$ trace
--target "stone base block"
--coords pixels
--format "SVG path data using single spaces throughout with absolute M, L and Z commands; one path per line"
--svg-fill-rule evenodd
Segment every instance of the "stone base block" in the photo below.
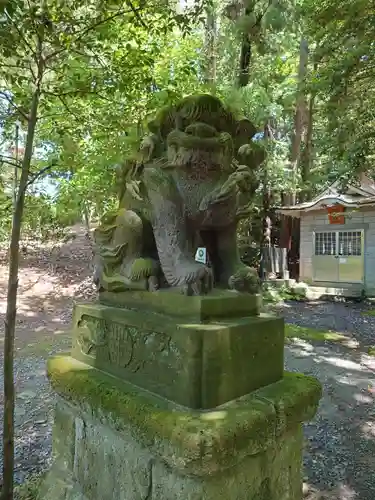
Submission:
M 151 307 L 147 314 L 143 311 L 95 304 L 78 304 L 75 308 L 73 323 L 73 343 L 72 356 L 79 360 L 187 407 L 198 409 L 212 408 L 281 379 L 283 375 L 284 359 L 284 319 L 265 314 L 240 318 L 218 319 L 210 321 L 193 321 L 153 312 Z M 186 297 L 181 295 L 183 304 L 193 298 L 192 304 L 205 305 L 213 310 L 222 304 L 222 296 L 203 297 L 206 302 L 200 297 Z M 150 293 L 144 297 L 146 304 L 157 299 Z M 238 301 L 246 304 L 249 298 L 238 293 Z M 134 294 L 127 294 L 130 305 L 134 299 Z
M 208 295 L 196 296 L 187 296 L 180 293 L 168 289 L 154 292 L 136 291 L 130 291 L 117 293 L 104 291 L 99 293 L 99 302 L 107 306 L 124 308 L 137 310 L 147 314 L 154 312 L 173 317 L 187 318 L 191 321 L 204 321 L 222 318 L 227 318 L 244 317 L 258 315 L 261 307 L 262 299 L 260 295 L 256 294 L 240 293 L 236 291 L 213 289 Z
M 52 386 L 59 395 L 55 417 L 53 444 L 55 461 L 40 493 L 40 500 L 271 500 L 302 500 L 302 422 L 314 416 L 321 393 L 321 387 L 315 379 L 301 375 L 286 373 L 281 381 L 208 411 L 196 411 L 183 408 L 124 382 L 70 357 L 56 357 L 49 360 L 48 373 Z

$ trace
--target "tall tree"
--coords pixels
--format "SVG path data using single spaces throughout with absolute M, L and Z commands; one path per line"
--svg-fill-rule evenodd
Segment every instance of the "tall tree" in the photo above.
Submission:
M 205 37 L 205 49 L 206 55 L 205 74 L 205 78 L 206 82 L 212 89 L 214 91 L 216 86 L 217 60 L 217 51 L 216 47 L 217 39 L 218 22 L 217 11 L 216 5 L 213 3 L 207 6 L 206 14 Z
M 308 41 L 302 36 L 300 43 L 299 57 L 298 74 L 298 87 L 295 106 L 294 127 L 291 143 L 290 166 L 292 177 L 292 183 L 293 187 L 292 191 L 285 203 L 293 205 L 296 203 L 296 195 L 297 177 L 300 164 L 302 140 L 306 133 L 307 123 L 307 109 L 305 84 L 308 67 Z
M 141 0 L 137 3 L 127 0 L 119 2 L 105 1 L 99 3 L 94 0 L 66 0 L 63 4 L 56 0 L 11 0 L 0 3 L 0 96 L 7 101 L 12 110 L 10 118 L 20 120 L 26 131 L 25 148 L 12 223 L 9 258 L 9 273 L 5 324 L 4 365 L 3 484 L 0 500 L 13 500 L 14 442 L 14 385 L 13 362 L 18 283 L 19 255 L 19 246 L 26 191 L 32 181 L 50 168 L 52 164 L 30 176 L 36 135 L 52 112 L 56 111 L 54 104 L 57 100 L 67 113 L 74 117 L 76 107 L 85 107 L 85 101 L 76 102 L 78 97 L 89 96 L 98 100 L 107 100 L 118 91 L 125 88 L 137 92 L 145 85 L 151 85 L 152 81 L 144 68 L 151 63 L 146 40 L 156 30 L 166 33 L 178 22 L 186 27 L 188 16 L 179 15 L 166 4 L 156 6 Z M 83 123 L 81 131 L 87 134 L 91 130 Z M 55 123 L 57 127 L 59 121 L 56 116 Z M 86 121 L 91 118 L 87 112 Z M 94 109 L 86 107 L 86 112 Z M 69 104 L 73 101 L 72 110 Z
M 355 0 L 348 2 L 340 0 L 305 0 L 303 7 L 305 18 L 308 24 L 309 34 L 316 44 L 314 56 L 319 68 L 313 76 L 312 81 L 316 96 L 318 118 L 322 124 L 319 136 L 314 137 L 315 146 L 322 151 L 323 162 L 327 165 L 325 169 L 330 179 L 340 176 L 355 175 L 363 169 L 373 173 L 373 160 L 375 152 L 375 141 L 373 104 L 375 97 L 373 81 L 375 76 L 374 60 L 375 52 L 374 40 L 375 32 L 374 1 Z

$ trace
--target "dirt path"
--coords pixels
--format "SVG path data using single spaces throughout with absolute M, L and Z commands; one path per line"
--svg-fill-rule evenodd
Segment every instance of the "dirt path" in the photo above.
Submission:
M 375 358 L 368 355 L 368 345 L 375 345 L 375 317 L 366 315 L 367 306 L 360 304 L 322 303 L 304 303 L 285 304 L 283 313 L 287 321 L 298 325 L 326 330 L 331 329 L 344 334 L 346 338 L 340 342 L 320 343 L 295 340 L 285 348 L 285 361 L 286 369 L 305 373 L 319 378 L 323 385 L 323 396 L 316 419 L 305 426 L 305 435 L 308 441 L 305 452 L 304 461 L 306 482 L 319 491 L 325 491 L 326 495 L 316 495 L 318 499 L 343 500 L 375 500 Z
M 51 244 L 42 247 L 22 245 L 19 279 L 19 288 L 17 316 L 16 346 L 19 347 L 44 337 L 57 336 L 68 329 L 70 323 L 73 300 L 86 299 L 92 296 L 93 291 L 90 276 L 91 248 L 85 236 L 85 232 L 82 226 L 75 226 L 70 232 L 71 239 L 67 243 Z M 1 318 L 5 314 L 6 304 L 7 270 L 7 257 L 5 252 L 0 253 L 0 312 Z M 0 343 L 4 337 L 0 332 Z
M 294 304 L 283 309 L 287 321 L 311 327 L 335 329 L 346 333 L 349 342 L 316 344 L 297 340 L 285 347 L 285 361 L 287 370 L 304 372 L 318 377 L 324 385 L 324 394 L 317 417 L 305 427 L 306 445 L 304 461 L 306 485 L 306 498 L 317 500 L 375 500 L 375 370 L 374 359 L 366 355 L 366 348 L 375 336 L 375 318 L 362 316 L 362 306 L 345 306 L 341 304 L 322 304 L 314 305 Z M 26 477 L 47 467 L 50 461 L 53 396 L 45 375 L 45 360 L 50 353 L 68 349 L 70 341 L 68 332 L 74 300 L 87 300 L 94 295 L 90 275 L 91 250 L 81 227 L 73 229 L 74 239 L 60 246 L 26 250 L 21 267 L 16 344 L 18 353 L 15 364 L 17 391 L 16 416 L 16 480 L 21 483 Z M 7 275 L 6 262 L 3 254 L 0 263 L 0 366 L 2 361 L 3 324 Z M 2 404 L 0 410 L 0 425 L 2 418 Z
M 67 243 L 46 245 L 41 248 L 22 244 L 22 258 L 20 268 L 20 276 L 17 314 L 15 374 L 17 395 L 15 416 L 16 426 L 16 435 L 15 446 L 16 452 L 15 477 L 17 482 L 21 482 L 29 475 L 42 470 L 48 467 L 51 448 L 51 433 L 53 398 L 45 373 L 45 360 L 50 353 L 68 349 L 70 345 L 69 329 L 74 300 L 89 300 L 94 293 L 90 276 L 91 249 L 82 226 L 75 226 L 70 232 L 71 239 Z M 0 366 L 3 365 L 4 320 L 6 308 L 7 262 L 6 252 L 1 252 L 0 257 Z M 0 424 L 2 428 L 2 397 L 3 375 L 1 371 L 0 376 Z
M 305 425 L 305 435 L 308 440 L 304 458 L 304 468 L 306 482 L 320 491 L 327 491 L 327 496 L 322 498 L 341 500 L 373 500 L 375 496 L 375 408 L 374 404 L 375 384 L 375 372 L 358 359 L 358 353 L 353 353 L 350 349 L 331 345 L 317 346 L 307 342 L 297 341 L 293 344 L 286 347 L 285 360 L 286 369 L 316 376 L 322 382 L 324 390 L 318 413 L 314 421 Z

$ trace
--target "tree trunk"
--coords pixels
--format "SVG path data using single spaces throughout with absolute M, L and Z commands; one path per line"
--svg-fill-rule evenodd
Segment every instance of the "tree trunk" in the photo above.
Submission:
M 295 117 L 294 122 L 294 131 L 292 139 L 290 158 L 290 163 L 292 175 L 292 187 L 290 203 L 288 203 L 295 206 L 296 200 L 296 190 L 298 166 L 300 160 L 301 146 L 303 133 L 306 123 L 306 106 L 305 93 L 303 87 L 304 82 L 306 77 L 308 60 L 308 42 L 302 37 L 300 44 L 300 51 L 298 75 L 298 85 L 299 87 L 297 96 Z
M 238 79 L 238 87 L 242 88 L 248 85 L 250 77 L 250 68 L 252 52 L 251 41 L 250 37 L 248 33 L 244 33 L 243 36 L 241 45 L 240 58 L 239 72 Z
M 309 100 L 308 115 L 307 127 L 306 132 L 304 138 L 304 149 L 302 154 L 300 163 L 301 169 L 301 178 L 303 186 L 303 189 L 301 193 L 301 201 L 307 201 L 311 199 L 311 195 L 310 176 L 312 165 L 312 160 L 313 150 L 312 146 L 313 126 L 313 122 L 314 102 L 315 98 L 314 95 L 311 95 Z
M 291 216 L 281 215 L 280 218 L 280 247 L 283 248 L 287 249 L 288 252 L 291 248 Z M 285 204 L 282 205 L 287 205 L 287 203 Z
M 262 195 L 263 209 L 263 239 L 262 246 L 269 246 L 271 241 L 271 235 L 269 232 L 271 229 L 271 224 L 272 224 L 270 216 L 271 196 L 268 175 L 268 171 L 267 158 L 262 165 L 264 170 L 263 175 L 263 191 Z M 264 138 L 265 142 L 268 142 L 270 137 L 269 129 L 269 125 L 267 122 L 264 127 Z
M 83 217 L 87 235 L 90 237 L 91 231 L 91 225 L 90 223 L 91 219 L 91 215 L 87 205 L 87 201 L 83 201 L 82 207 L 83 211 Z
M 24 207 L 25 196 L 29 175 L 34 139 L 40 95 L 40 87 L 43 69 L 40 62 L 38 85 L 34 92 L 31 105 L 24 156 L 22 163 L 22 168 L 16 204 L 13 216 L 9 256 L 9 269 L 5 326 L 4 351 L 4 411 L 3 434 L 3 486 L 1 492 L 0 500 L 13 500 L 14 482 L 13 476 L 14 472 L 14 404 L 15 400 L 14 379 L 14 347 L 19 267 L 19 244 Z
M 18 160 L 19 138 L 19 127 L 18 122 L 15 127 L 15 164 L 13 178 L 13 211 L 15 211 L 17 200 L 18 178 L 18 167 L 19 169 Z
M 210 85 L 214 89 L 216 85 L 216 50 L 217 28 L 217 20 L 216 16 L 215 7 L 212 5 L 207 8 L 207 14 L 205 32 L 206 60 L 206 83 Z
M 296 104 L 296 110 L 294 120 L 294 131 L 292 136 L 290 156 L 290 163 L 292 178 L 292 185 L 289 192 L 281 193 L 282 205 L 296 205 L 296 191 L 298 167 L 300 163 L 302 138 L 306 127 L 306 105 L 305 92 L 303 86 L 306 77 L 308 61 L 308 42 L 301 37 L 300 46 L 298 77 L 298 90 Z M 288 249 L 289 259 L 291 258 L 293 243 L 293 234 L 295 234 L 295 221 L 289 216 L 281 216 L 280 243 L 280 247 Z
M 262 193 L 262 228 L 261 251 L 262 255 L 261 260 L 261 272 L 262 278 L 266 278 L 270 272 L 271 267 L 269 258 L 270 252 L 271 241 L 272 223 L 270 211 L 271 205 L 271 196 L 268 171 L 267 157 L 263 164 Z M 269 123 L 267 122 L 264 127 L 264 139 L 267 144 L 270 138 L 270 132 Z

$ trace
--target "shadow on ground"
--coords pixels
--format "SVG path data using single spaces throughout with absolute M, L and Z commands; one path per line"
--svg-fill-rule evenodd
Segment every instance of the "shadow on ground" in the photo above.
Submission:
M 374 319 L 370 319 L 363 314 L 366 305 L 322 304 L 295 304 L 284 308 L 286 320 L 304 327 L 311 327 L 340 332 L 337 342 L 319 342 L 312 340 L 295 338 L 288 341 L 285 348 L 285 364 L 287 370 L 302 372 L 317 377 L 323 385 L 323 395 L 317 415 L 313 421 L 305 425 L 306 446 L 304 460 L 305 481 L 315 492 L 305 497 L 314 500 L 375 500 L 375 358 L 368 355 L 368 346 L 374 343 Z
M 48 336 L 58 335 L 61 331 L 65 331 L 69 328 L 74 300 L 82 301 L 91 300 L 95 292 L 91 278 L 92 268 L 92 250 L 89 240 L 85 237 L 85 232 L 81 226 L 75 226 L 70 232 L 71 239 L 65 242 L 49 243 L 42 246 L 34 245 L 21 245 L 21 257 L 19 277 L 19 290 L 17 306 L 16 347 L 25 346 L 30 342 L 35 342 Z M 4 319 L 6 310 L 6 292 L 8 276 L 6 251 L 2 251 L 0 255 L 0 319 Z M 0 329 L 0 352 L 4 337 L 3 320 Z
M 286 369 L 316 376 L 323 383 L 324 393 L 316 418 L 305 426 L 306 446 L 304 461 L 305 480 L 310 489 L 305 496 L 311 500 L 375 500 L 375 358 L 368 355 L 368 347 L 374 345 L 375 317 L 363 314 L 369 307 L 356 304 L 314 304 L 294 303 L 282 309 L 287 322 L 306 327 L 340 333 L 335 342 L 311 340 L 307 334 L 303 339 L 289 339 L 285 349 Z M 45 376 L 45 359 L 50 352 L 68 349 L 70 344 L 69 331 L 74 300 L 87 301 L 93 298 L 91 279 L 91 248 L 81 228 L 76 228 L 74 238 L 59 246 L 28 248 L 23 253 L 20 272 L 20 289 L 16 335 L 18 355 L 16 360 L 17 400 L 17 437 L 16 441 L 17 463 L 16 479 L 21 482 L 25 477 L 46 467 L 50 458 L 50 451 L 53 396 Z M 6 257 L 0 255 L 0 320 L 4 317 L 7 276 Z M 4 338 L 3 321 L 0 323 L 0 358 Z

